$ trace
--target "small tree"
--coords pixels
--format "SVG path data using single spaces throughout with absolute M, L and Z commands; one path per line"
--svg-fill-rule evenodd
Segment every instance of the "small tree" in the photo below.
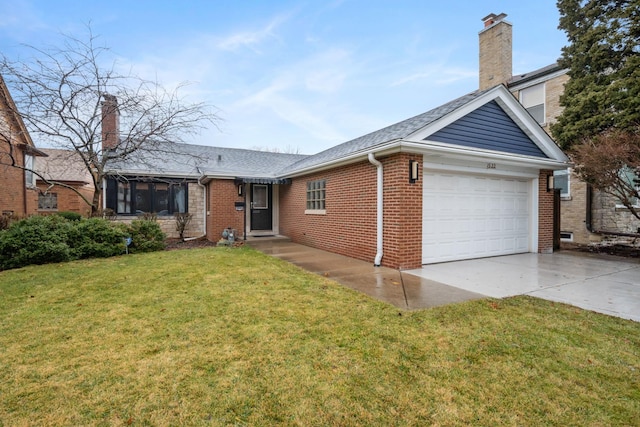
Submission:
M 186 229 L 190 223 L 193 217 L 191 213 L 175 213 L 176 227 L 176 231 L 178 231 L 179 235 L 181 241 L 184 242 L 184 233 Z
M 66 36 L 63 46 L 44 49 L 26 46 L 34 55 L 29 61 L 13 61 L 4 55 L 0 56 L 0 71 L 11 91 L 17 110 L 32 136 L 51 145 L 77 153 L 92 177 L 95 194 L 90 202 L 92 213 L 100 212 L 104 180 L 110 163 L 135 159 L 139 162 L 143 159 L 175 153 L 179 142 L 208 124 L 216 125 L 219 119 L 212 111 L 212 107 L 204 103 L 188 104 L 178 96 L 178 88 L 171 92 L 164 89 L 158 82 L 146 80 L 129 73 L 120 73 L 115 62 L 109 62 L 107 48 L 96 46 L 97 39 L 89 28 L 87 40 Z M 103 141 L 103 102 L 109 102 L 112 108 L 117 108 L 121 124 L 108 135 L 109 145 Z M 16 166 L 16 159 L 4 159 L 3 163 Z M 44 179 L 51 185 L 64 185 L 54 181 Z M 8 135 L 10 143 L 13 135 Z
M 602 192 L 614 197 L 636 217 L 640 220 L 640 180 L 640 134 L 636 132 L 611 130 L 585 140 L 574 147 L 571 153 L 576 165 L 575 172 L 583 180 Z

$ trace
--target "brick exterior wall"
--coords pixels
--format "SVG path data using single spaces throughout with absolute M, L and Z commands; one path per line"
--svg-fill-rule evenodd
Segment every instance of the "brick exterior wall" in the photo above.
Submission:
M 538 189 L 538 253 L 553 253 L 553 237 L 554 225 L 553 221 L 554 201 L 554 193 L 551 191 L 547 191 L 547 177 L 552 174 L 552 171 L 546 170 L 541 170 L 539 174 Z
M 207 220 L 207 239 L 214 242 L 218 241 L 221 237 L 221 234 L 225 228 L 231 227 L 237 230 L 236 240 L 244 237 L 244 220 L 245 210 L 237 211 L 235 208 L 235 202 L 244 202 L 244 196 L 238 196 L 237 186 L 234 180 L 213 180 L 208 184 L 207 203 L 207 209 L 208 213 Z
M 560 105 L 560 97 L 563 93 L 565 84 L 569 79 L 567 73 L 553 78 L 545 82 L 545 118 L 546 122 L 544 128 L 551 136 L 550 126 L 557 121 L 557 117 L 562 113 L 563 109 Z
M 4 212 L 10 213 L 18 217 L 24 217 L 37 213 L 37 200 L 38 194 L 36 189 L 26 187 L 24 170 L 10 165 L 12 160 L 9 157 L 10 147 L 8 142 L 4 141 L 0 141 L 0 215 Z M 13 152 L 13 156 L 20 167 L 24 165 L 24 154 L 22 149 L 14 146 Z
M 593 240 L 599 240 L 597 236 L 587 230 L 586 226 L 587 184 L 579 180 L 575 175 L 571 174 L 569 180 L 569 197 L 562 198 L 561 203 L 561 221 L 560 228 L 562 232 L 566 232 L 573 233 L 573 242 L 580 243 L 586 243 Z
M 512 76 L 512 25 L 506 22 L 502 21 L 484 29 L 479 34 L 479 89 L 484 90 L 508 81 Z
M 38 209 L 38 214 L 46 214 L 56 212 L 61 212 L 65 211 L 72 212 L 76 212 L 86 217 L 88 217 L 91 213 L 91 208 L 74 190 L 59 186 L 55 186 L 50 189 L 48 185 L 38 181 L 37 186 L 39 190 L 43 192 L 47 190 L 51 193 L 57 193 L 57 210 L 44 210 Z M 94 191 L 92 186 L 88 185 L 83 185 L 75 187 L 83 196 L 91 202 L 93 197 Z
M 384 159 L 384 248 L 383 265 L 401 269 L 419 268 L 422 264 L 423 178 L 423 166 L 422 155 L 402 153 Z M 409 183 L 409 160 L 414 160 L 418 162 L 419 178 L 415 183 Z
M 292 184 L 280 186 L 280 233 L 289 237 L 295 242 L 359 259 L 373 263 L 376 253 L 376 202 L 377 174 L 376 167 L 366 160 L 355 164 L 344 166 L 294 179 Z M 422 178 L 412 185 L 408 181 L 409 159 L 418 160 L 422 171 L 422 155 L 395 154 L 378 160 L 383 164 L 384 190 L 383 200 L 384 208 L 383 254 L 382 265 L 393 268 L 416 268 L 421 265 L 422 213 Z M 319 179 L 326 180 L 326 213 L 322 215 L 306 214 L 306 182 Z

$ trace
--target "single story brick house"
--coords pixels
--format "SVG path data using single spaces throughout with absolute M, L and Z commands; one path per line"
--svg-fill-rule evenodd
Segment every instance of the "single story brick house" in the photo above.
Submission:
M 236 228 L 239 238 L 283 234 L 295 242 L 398 269 L 417 268 L 424 264 L 527 252 L 553 252 L 553 191 L 548 191 L 548 179 L 555 170 L 567 169 L 568 158 L 503 84 L 481 91 L 475 91 L 432 110 L 310 156 L 180 144 L 172 156 L 153 156 L 133 162 L 113 164 L 106 185 L 105 207 L 113 209 L 122 220 L 147 211 L 157 212 L 169 231 L 173 213 L 187 211 L 195 215 L 189 234 L 202 235 L 214 242 L 226 227 Z

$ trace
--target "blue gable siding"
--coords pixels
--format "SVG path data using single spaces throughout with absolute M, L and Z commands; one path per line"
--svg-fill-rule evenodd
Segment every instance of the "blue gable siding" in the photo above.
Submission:
M 469 147 L 499 151 L 516 154 L 547 158 L 542 151 L 518 126 L 502 109 L 495 101 L 491 101 L 446 127 L 424 139 L 434 141 Z

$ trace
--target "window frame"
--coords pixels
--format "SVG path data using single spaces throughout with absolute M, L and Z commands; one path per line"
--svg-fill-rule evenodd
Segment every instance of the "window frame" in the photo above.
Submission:
M 630 180 L 640 180 L 640 175 L 636 174 L 634 171 L 627 167 L 625 167 L 626 170 L 620 170 L 619 173 L 625 173 Z M 628 209 L 618 199 L 616 202 L 616 209 Z M 633 206 L 632 204 L 633 208 L 640 208 L 640 197 L 637 197 Z M 640 193 L 640 181 L 634 184 L 636 191 Z
M 58 211 L 58 197 L 57 199 L 58 194 L 53 192 L 49 192 L 45 193 L 38 193 L 38 211 Z M 43 207 L 45 200 L 51 201 L 55 201 L 55 207 Z M 50 206 L 54 203 L 49 203 Z
M 188 181 L 177 179 L 128 179 L 124 177 L 119 179 L 113 178 L 107 178 L 107 208 L 113 209 L 117 216 L 139 216 L 149 212 L 155 214 L 162 218 L 170 217 L 177 213 L 188 213 L 189 206 L 188 199 Z M 148 211 L 139 209 L 146 206 L 139 206 L 148 205 Z M 160 207 L 166 207 L 166 209 L 157 209 Z
M 546 125 L 547 122 L 546 117 L 546 82 L 542 82 L 520 89 L 518 93 L 518 99 L 521 104 L 538 123 L 542 126 Z M 523 99 L 527 93 L 539 88 L 541 90 L 542 94 L 542 103 L 526 105 Z M 542 107 L 542 121 L 539 121 L 531 111 L 532 108 L 538 107 L 541 105 Z
M 36 174 L 34 173 L 35 167 L 35 162 L 36 160 L 34 155 L 24 153 L 24 169 L 25 183 L 26 187 L 31 188 L 36 187 Z
M 562 193 L 562 188 L 555 185 L 554 186 L 555 189 L 560 189 L 561 191 L 560 196 L 564 199 L 569 199 L 571 196 L 571 172 L 568 168 L 563 170 L 558 170 L 554 171 L 554 184 L 557 184 L 557 177 L 562 175 L 566 175 L 567 185 L 567 189 L 566 193 Z
M 306 183 L 306 187 L 305 196 L 306 194 L 305 214 L 326 214 L 326 179 L 317 179 L 319 180 L 307 181 Z

